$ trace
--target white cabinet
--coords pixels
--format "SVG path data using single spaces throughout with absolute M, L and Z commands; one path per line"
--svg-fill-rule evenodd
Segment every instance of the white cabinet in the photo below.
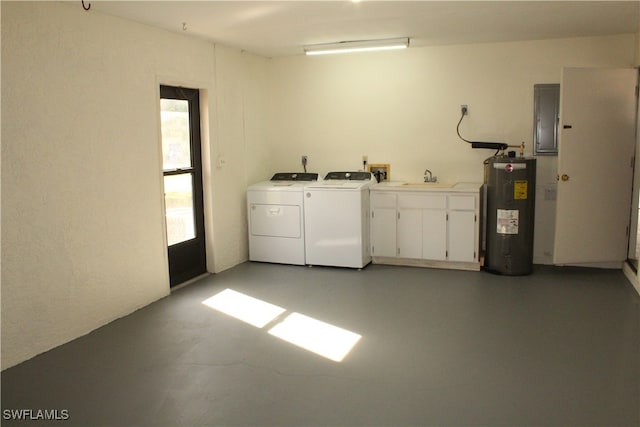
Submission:
M 422 211 L 422 259 L 442 261 L 447 260 L 447 212 L 443 210 L 427 209 Z
M 389 194 L 385 193 L 373 192 L 371 194 L 371 245 L 372 255 L 380 257 L 395 257 L 397 253 L 396 242 L 396 195 L 393 193 Z
M 397 232 L 397 253 L 398 257 L 422 259 L 422 214 L 421 210 L 415 209 L 398 209 Z
M 446 260 L 447 243 L 446 245 L 447 198 L 446 194 L 423 192 L 402 192 L 397 195 L 398 221 L 397 226 L 398 234 L 397 238 L 398 256 L 402 258 L 440 260 Z
M 448 260 L 452 261 L 469 262 L 473 262 L 477 260 L 478 247 L 477 242 L 477 215 L 472 211 L 450 211 L 448 221 Z
M 477 194 L 448 195 L 448 258 L 450 261 L 472 262 L 478 260 L 478 229 L 479 231 L 478 218 L 479 198 Z
M 457 268 L 479 269 L 478 257 L 479 239 L 479 183 L 478 186 L 465 191 L 424 190 L 416 191 L 396 190 L 372 191 L 371 197 L 372 219 L 371 224 L 372 252 L 375 263 L 433 266 Z

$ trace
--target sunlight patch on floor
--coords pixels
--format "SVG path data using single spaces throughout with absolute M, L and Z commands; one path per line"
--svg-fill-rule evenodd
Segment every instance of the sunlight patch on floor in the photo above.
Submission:
M 269 330 L 268 333 L 295 345 L 337 362 L 342 361 L 345 357 L 362 337 L 362 336 L 347 330 L 298 313 L 292 313 L 280 323 Z
M 269 334 L 290 343 L 336 362 L 342 361 L 363 336 L 358 334 L 304 315 L 294 312 L 268 330 Z M 230 289 L 225 290 L 203 301 L 202 304 L 256 327 L 263 328 L 287 311 L 286 309 Z
M 227 289 L 201 302 L 205 305 L 259 328 L 263 327 L 280 315 L 286 311 L 286 309 L 229 289 Z

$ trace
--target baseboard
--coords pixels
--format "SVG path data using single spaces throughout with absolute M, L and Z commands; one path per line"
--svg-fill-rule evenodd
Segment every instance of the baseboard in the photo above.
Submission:
M 212 274 L 207 272 L 200 275 L 186 281 L 175 286 L 170 289 L 171 292 L 174 292 L 187 286 L 202 279 L 203 278 L 208 276 Z
M 625 262 L 622 269 L 625 275 L 630 282 L 634 287 L 639 296 L 640 294 L 640 281 L 637 274 L 634 270 L 629 264 Z
M 480 271 L 482 263 L 478 262 L 429 261 L 431 260 L 414 259 L 394 257 L 373 257 L 372 259 L 372 264 L 381 264 L 399 266 L 419 267 L 426 268 L 453 269 L 457 270 Z
M 562 266 L 584 267 L 589 268 L 612 269 L 621 269 L 625 265 L 625 261 L 612 261 L 608 262 L 596 262 L 580 263 L 576 263 L 557 264 L 555 265 Z

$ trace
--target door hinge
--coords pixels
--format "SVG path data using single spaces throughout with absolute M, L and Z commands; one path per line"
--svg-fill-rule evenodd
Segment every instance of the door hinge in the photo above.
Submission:
M 397 251 L 397 255 L 400 255 L 400 249 L 398 246 Z
M 397 213 L 397 218 L 400 219 L 400 212 Z
M 371 212 L 371 217 L 374 218 L 375 216 L 374 211 Z
M 375 246 L 372 246 L 371 251 L 373 255 L 375 252 Z
M 445 258 L 448 259 L 448 250 L 446 250 L 445 253 Z
M 449 215 L 447 212 L 446 217 L 447 222 L 449 219 Z

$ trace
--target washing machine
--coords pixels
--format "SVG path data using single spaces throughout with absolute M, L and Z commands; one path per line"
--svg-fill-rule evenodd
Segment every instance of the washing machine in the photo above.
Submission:
M 370 211 L 369 194 L 373 176 L 368 172 L 329 172 L 323 180 L 307 184 L 304 190 L 305 245 L 306 263 L 310 265 L 362 268 L 371 262 L 369 225 Z
M 305 184 L 318 180 L 318 173 L 276 173 L 270 180 L 251 185 L 247 190 L 247 196 L 249 247 L 249 260 L 254 261 L 300 265 L 305 265 L 304 191 Z

